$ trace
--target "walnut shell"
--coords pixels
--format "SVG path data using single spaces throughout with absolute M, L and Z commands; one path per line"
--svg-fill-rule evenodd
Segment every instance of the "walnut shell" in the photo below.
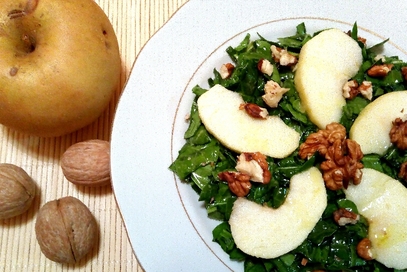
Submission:
M 107 141 L 95 139 L 77 143 L 69 147 L 62 156 L 61 161 L 61 167 L 66 179 L 75 184 L 89 186 L 102 186 L 110 184 L 110 143 Z
M 76 198 L 68 196 L 55 200 L 47 202 L 40 210 L 38 214 L 35 226 L 36 238 L 44 255 L 50 260 L 61 263 L 73 263 L 77 262 L 90 252 L 97 242 L 98 236 L 98 227 L 94 217 L 86 205 Z
M 2 163 L 0 166 L 0 219 L 4 219 L 13 217 L 21 214 L 28 210 L 32 203 L 35 196 L 36 187 L 35 183 L 31 177 L 21 168 L 17 166 L 12 164 Z

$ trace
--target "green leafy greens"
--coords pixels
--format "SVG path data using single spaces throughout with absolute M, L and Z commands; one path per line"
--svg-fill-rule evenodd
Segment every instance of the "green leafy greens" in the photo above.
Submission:
M 350 271 L 390 271 L 386 267 L 375 261 L 365 261 L 356 254 L 357 242 L 367 236 L 368 224 L 363 217 L 354 225 L 339 226 L 333 221 L 332 213 L 341 207 L 357 212 L 356 206 L 350 201 L 346 200 L 343 191 L 328 191 L 328 205 L 320 220 L 308 237 L 298 248 L 276 259 L 261 259 L 250 256 L 239 250 L 235 245 L 228 222 L 236 196 L 229 189 L 227 183 L 218 180 L 218 173 L 228 170 L 233 170 L 236 165 L 237 154 L 227 149 L 207 132 L 199 117 L 196 101 L 206 90 L 197 85 L 192 90 L 196 97 L 191 107 L 189 127 L 184 135 L 186 142 L 180 151 L 177 158 L 169 167 L 182 181 L 189 183 L 199 195 L 199 200 L 204 202 L 209 218 L 222 221 L 213 231 L 213 238 L 233 260 L 244 262 L 244 269 L 251 272 L 274 271 L 309 271 L 316 269 Z M 301 106 L 301 102 L 294 84 L 294 73 L 291 68 L 280 66 L 273 60 L 270 50 L 271 44 L 285 49 L 298 56 L 303 45 L 317 33 L 311 35 L 307 33 L 304 23 L 297 25 L 295 35 L 279 38 L 277 42 L 270 41 L 258 34 L 259 38 L 252 41 L 249 34 L 235 47 L 228 47 L 226 51 L 236 66 L 230 78 L 222 79 L 218 70 L 214 69 L 214 76 L 207 80 L 210 87 L 219 84 L 240 94 L 246 102 L 255 103 L 268 109 L 270 115 L 277 115 L 288 125 L 300 133 L 302 143 L 309 134 L 317 131 L 317 127 L 310 121 Z M 363 54 L 363 64 L 354 79 L 359 83 L 365 80 L 371 81 L 373 85 L 373 100 L 384 93 L 406 89 L 401 70 L 407 64 L 395 57 L 384 57 L 377 59 L 377 50 L 381 48 L 387 40 L 370 48 L 358 40 L 358 31 L 356 23 L 349 33 L 361 46 Z M 317 154 L 308 160 L 300 160 L 297 149 L 290 157 L 282 159 L 267 158 L 272 178 L 269 184 L 254 183 L 247 197 L 250 201 L 276 208 L 282 205 L 288 192 L 290 177 L 314 165 L 318 166 L 322 160 Z M 365 167 L 373 168 L 396 178 L 399 167 L 407 158 L 407 153 L 391 147 L 384 156 L 366 155 L 362 161 Z M 283 97 L 277 108 L 272 109 L 267 107 L 261 97 L 264 93 L 264 85 L 269 80 L 273 80 L 289 90 Z M 364 107 L 372 101 L 358 96 L 344 105 L 341 123 L 348 131 L 355 119 Z M 395 65 L 389 75 L 382 79 L 368 77 L 366 72 L 372 64 L 388 63 Z M 274 71 L 271 77 L 258 71 L 257 65 L 260 59 L 267 59 L 274 65 Z

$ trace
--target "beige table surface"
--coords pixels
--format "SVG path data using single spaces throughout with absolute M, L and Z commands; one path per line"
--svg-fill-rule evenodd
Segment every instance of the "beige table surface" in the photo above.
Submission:
M 74 133 L 59 138 L 40 138 L 19 134 L 0 125 L 0 163 L 12 163 L 21 167 L 31 175 L 38 185 L 38 190 L 32 207 L 24 214 L 10 219 L 0 220 L 0 271 L 130 271 L 143 271 L 137 260 L 130 243 L 111 187 L 93 188 L 79 187 L 72 184 L 65 179 L 60 168 L 60 158 L 63 152 L 71 145 L 76 142 L 94 138 L 110 140 L 111 131 L 114 114 L 118 101 L 135 60 L 142 48 L 149 39 L 187 0 L 95 0 L 102 8 L 108 16 L 115 30 L 119 43 L 123 65 L 123 70 L 120 85 L 106 112 L 95 122 L 89 126 Z M 75 265 L 62 265 L 48 260 L 41 252 L 35 236 L 34 226 L 38 209 L 47 202 L 67 195 L 76 197 L 83 201 L 89 208 L 94 215 L 100 227 L 100 234 L 98 246 L 84 259 Z

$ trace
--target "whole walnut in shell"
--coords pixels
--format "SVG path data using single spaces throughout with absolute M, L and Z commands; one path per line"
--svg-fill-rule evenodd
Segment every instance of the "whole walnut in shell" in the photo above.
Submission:
M 40 210 L 38 214 L 35 226 L 36 238 L 44 255 L 51 260 L 60 263 L 73 263 L 77 262 L 90 252 L 97 242 L 98 238 L 98 227 L 94 217 L 86 205 L 76 198 L 68 196 L 55 200 L 47 202 Z
M 110 184 L 110 143 L 107 141 L 96 139 L 75 143 L 67 149 L 62 156 L 61 161 L 61 167 L 66 179 L 75 184 L 89 186 L 102 186 Z
M 35 196 L 36 185 L 32 178 L 21 168 L 17 166 L 12 164 L 2 163 L 0 166 L 0 219 L 4 219 L 13 217 L 21 214 L 28 210 L 32 203 Z

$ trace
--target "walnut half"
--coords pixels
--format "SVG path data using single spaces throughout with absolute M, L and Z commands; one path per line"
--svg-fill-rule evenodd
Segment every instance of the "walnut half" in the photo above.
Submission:
M 336 190 L 347 187 L 350 181 L 354 184 L 359 184 L 361 180 L 363 164 L 359 161 L 363 158 L 363 154 L 358 143 L 352 140 L 346 138 L 346 129 L 340 124 L 336 123 L 332 123 L 327 126 L 325 130 L 319 130 L 318 132 L 310 134 L 303 144 L 300 145 L 299 155 L 302 159 L 309 158 L 316 152 L 325 157 L 325 161 L 321 163 L 321 169 L 323 173 L 324 180 L 327 188 L 332 190 Z
M 239 197 L 243 197 L 247 195 L 250 191 L 252 184 L 251 186 L 250 179 L 250 175 L 234 171 L 226 171 L 218 174 L 218 178 L 223 181 L 227 181 L 229 188 L 235 195 Z
M 344 141 L 339 140 L 335 141 L 333 145 L 328 148 L 328 151 L 325 157 L 326 161 L 322 162 L 320 167 L 323 172 L 324 179 L 327 189 L 336 190 L 343 188 L 347 188 L 350 182 L 356 185 L 360 183 L 362 176 L 362 172 L 363 164 L 359 161 L 363 158 L 363 154 L 358 143 L 349 139 L 342 140 Z
M 397 146 L 397 148 L 401 149 L 402 150 L 406 150 L 407 148 L 407 121 L 404 121 L 400 118 L 396 118 L 392 123 L 393 125 L 390 132 L 390 138 L 391 142 Z
M 332 123 L 327 125 L 325 130 L 320 130 L 314 133 L 310 134 L 303 144 L 301 144 L 299 152 L 299 156 L 303 159 L 312 157 L 313 154 L 318 151 L 320 155 L 325 156 L 327 152 L 328 147 L 334 143 L 338 139 L 343 140 L 346 136 L 346 128 L 338 123 Z
M 391 130 L 389 134 L 390 138 L 390 141 L 398 148 L 402 150 L 406 150 L 407 148 L 407 120 L 405 121 L 404 122 L 401 118 L 397 118 L 392 122 L 392 126 Z M 398 175 L 401 178 L 407 181 L 407 161 L 403 163 L 402 162 Z

